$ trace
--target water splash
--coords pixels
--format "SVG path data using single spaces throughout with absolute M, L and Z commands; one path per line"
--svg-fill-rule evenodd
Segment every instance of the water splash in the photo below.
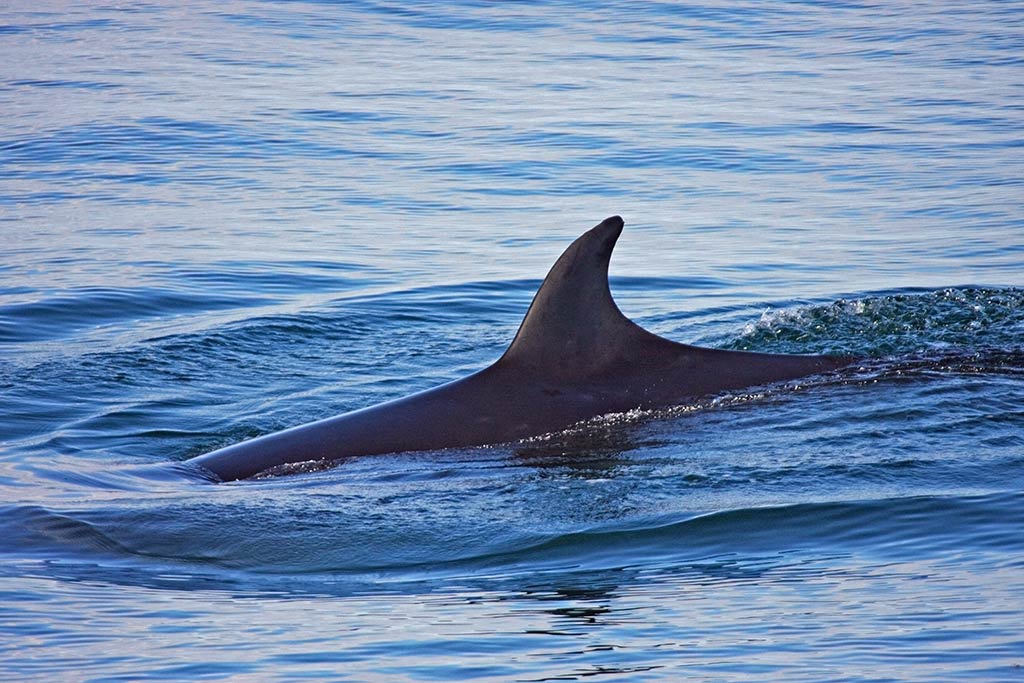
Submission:
M 972 350 L 980 348 L 1019 348 L 1024 342 L 1024 290 L 1015 288 L 948 288 L 934 291 L 911 291 L 854 299 L 841 299 L 832 303 L 784 310 L 767 309 L 759 319 L 745 326 L 739 336 L 727 344 L 728 348 L 743 350 L 768 350 L 780 352 L 807 353 L 810 349 L 873 356 L 917 353 L 925 351 Z

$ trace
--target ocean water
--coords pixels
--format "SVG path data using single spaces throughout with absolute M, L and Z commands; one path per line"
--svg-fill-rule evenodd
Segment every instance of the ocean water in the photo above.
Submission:
M 12 0 L 0 9 L 0 677 L 13 681 L 1024 681 L 1024 57 L 1024 9 L 1015 2 L 529 3 L 325 2 L 49 3 Z M 233 442 L 421 390 L 488 365 L 504 351 L 547 269 L 575 236 L 616 212 L 627 224 L 612 261 L 611 288 L 624 312 L 652 331 L 676 340 L 730 349 L 860 355 L 864 360 L 837 376 L 709 397 L 668 411 L 613 416 L 515 445 L 362 458 L 326 470 L 216 485 L 178 462 Z

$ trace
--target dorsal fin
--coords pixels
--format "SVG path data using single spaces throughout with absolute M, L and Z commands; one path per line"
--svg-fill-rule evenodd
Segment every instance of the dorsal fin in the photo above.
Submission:
M 554 264 L 537 293 L 510 347 L 498 362 L 538 370 L 553 378 L 584 380 L 601 372 L 614 364 L 630 363 L 638 352 L 655 353 L 672 349 L 678 351 L 682 346 L 646 331 L 628 319 L 619 309 L 612 298 L 608 281 L 608 266 L 613 249 L 625 223 L 619 216 L 611 216 L 577 238 Z

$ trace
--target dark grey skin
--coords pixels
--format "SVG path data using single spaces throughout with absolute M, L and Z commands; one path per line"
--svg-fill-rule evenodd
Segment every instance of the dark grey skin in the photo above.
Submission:
M 646 331 L 624 316 L 613 301 L 608 284 L 608 262 L 624 224 L 621 218 L 613 215 L 575 240 L 556 262 L 539 289 L 512 344 L 494 364 L 464 378 L 410 396 L 225 447 L 190 460 L 225 481 L 244 479 L 281 465 L 310 461 L 334 461 L 357 456 L 505 443 L 564 429 L 581 421 L 605 414 L 678 405 L 701 396 L 831 371 L 853 361 L 845 357 L 785 355 L 714 350 L 673 342 Z

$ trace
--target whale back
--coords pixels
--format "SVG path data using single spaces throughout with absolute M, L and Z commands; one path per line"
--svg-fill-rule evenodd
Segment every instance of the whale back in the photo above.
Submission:
M 327 461 L 363 455 L 502 443 L 559 430 L 578 422 L 607 413 L 680 404 L 686 398 L 788 379 L 836 368 L 851 359 L 754 353 L 708 349 L 672 342 L 647 331 L 625 317 L 613 301 L 607 280 L 610 256 L 623 227 L 622 219 L 613 215 L 575 240 L 555 263 L 539 289 L 511 345 L 495 364 L 461 379 L 413 395 L 236 444 L 191 459 L 223 480 L 242 479 L 284 464 L 314 460 Z

